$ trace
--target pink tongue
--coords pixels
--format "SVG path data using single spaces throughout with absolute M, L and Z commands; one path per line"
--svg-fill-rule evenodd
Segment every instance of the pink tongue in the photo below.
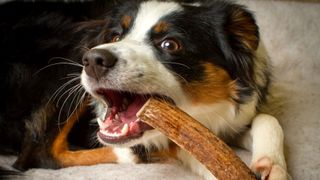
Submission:
M 134 101 L 129 105 L 126 111 L 120 113 L 121 120 L 125 122 L 128 121 L 132 121 L 136 120 L 137 116 L 136 118 L 136 113 L 139 111 L 146 101 L 147 100 L 142 97 L 139 96 L 135 97 Z

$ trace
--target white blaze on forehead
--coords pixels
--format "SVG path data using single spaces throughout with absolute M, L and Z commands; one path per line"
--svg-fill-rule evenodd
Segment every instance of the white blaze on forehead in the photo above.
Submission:
M 145 39 L 147 34 L 151 29 L 161 18 L 174 12 L 178 12 L 178 11 L 182 10 L 182 7 L 178 4 L 174 2 L 165 2 L 153 1 L 149 1 L 147 2 L 142 2 L 140 6 L 135 20 L 132 28 L 129 33 L 125 38 L 125 39 L 129 40 L 142 41 Z

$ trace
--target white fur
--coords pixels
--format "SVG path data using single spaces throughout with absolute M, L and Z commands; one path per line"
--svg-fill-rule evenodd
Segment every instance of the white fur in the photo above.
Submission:
M 288 177 L 286 173 L 286 164 L 284 154 L 284 137 L 282 129 L 277 119 L 270 115 L 264 114 L 258 114 L 252 121 L 251 127 L 248 131 L 238 138 L 238 145 L 251 151 L 252 153 L 251 168 L 255 169 L 255 165 L 256 166 L 262 163 L 259 161 L 265 158 L 271 163 L 264 163 L 264 167 L 268 171 L 272 169 L 276 169 L 278 170 L 273 170 L 273 174 L 269 175 L 275 177 L 280 180 L 286 180 Z
M 218 103 L 209 104 L 203 105 L 194 105 L 189 101 L 184 104 L 177 104 L 178 107 L 183 110 L 196 119 L 209 129 L 214 133 L 220 135 L 230 135 L 239 133 L 242 127 L 248 125 L 255 114 L 255 109 L 257 100 L 257 96 L 253 96 L 252 101 L 246 104 L 240 106 L 238 111 L 236 108 L 231 102 L 227 101 L 222 101 Z
M 274 163 L 279 165 L 286 170 L 286 166 L 285 159 L 283 153 L 283 145 L 284 137 L 282 129 L 277 119 L 272 116 L 265 114 L 259 114 L 253 119 L 252 126 L 250 132 L 252 139 L 252 165 L 261 158 L 266 157 L 270 158 Z
M 130 148 L 113 148 L 113 151 L 117 157 L 117 163 L 130 164 L 139 162 L 138 161 L 138 159 L 134 154 Z
M 174 12 L 177 12 L 181 10 L 181 6 L 177 3 L 173 2 L 171 2 L 147 1 L 149 2 L 145 2 L 141 3 L 140 7 L 133 26 L 129 33 L 125 38 L 126 39 L 132 41 L 136 41 L 141 42 L 145 40 L 146 36 L 152 27 L 163 17 Z M 152 11 L 149 10 L 152 9 Z

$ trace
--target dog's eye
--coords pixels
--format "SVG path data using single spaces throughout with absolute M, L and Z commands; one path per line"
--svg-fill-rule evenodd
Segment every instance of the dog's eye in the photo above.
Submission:
M 165 40 L 161 42 L 160 47 L 164 50 L 168 51 L 169 52 L 175 52 L 179 50 L 180 50 L 181 47 L 179 43 L 176 41 L 172 39 L 165 39 Z
M 117 42 L 121 40 L 121 35 L 117 34 L 113 36 L 111 40 L 111 42 Z

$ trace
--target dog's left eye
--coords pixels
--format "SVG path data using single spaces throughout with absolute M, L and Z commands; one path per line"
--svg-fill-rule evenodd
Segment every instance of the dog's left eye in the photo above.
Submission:
M 180 50 L 181 46 L 180 46 L 179 42 L 175 41 L 177 40 L 171 39 L 166 39 L 160 43 L 160 47 L 164 50 L 168 51 L 169 52 L 175 52 L 179 50 Z
M 111 42 L 117 42 L 121 40 L 121 35 L 117 34 L 113 36 L 111 40 Z

